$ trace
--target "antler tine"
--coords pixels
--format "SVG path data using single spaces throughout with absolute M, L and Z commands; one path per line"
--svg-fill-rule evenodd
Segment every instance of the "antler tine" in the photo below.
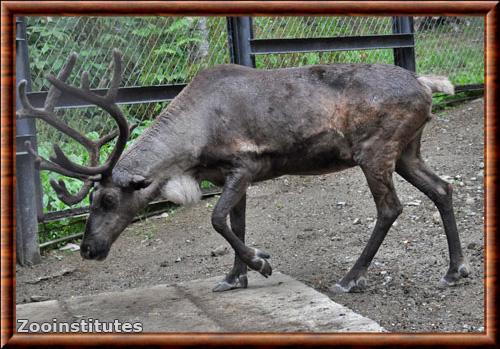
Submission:
M 67 189 L 64 181 L 60 180 L 57 182 L 51 179 L 50 183 L 57 195 L 59 199 L 69 206 L 73 205 L 83 200 L 92 188 L 93 184 L 96 180 L 96 176 L 92 177 L 89 177 L 89 179 L 85 180 L 83 185 L 79 192 L 75 194 L 71 194 Z M 91 165 L 96 166 L 99 162 L 100 148 L 109 142 L 117 136 L 118 132 L 117 129 L 100 138 L 94 142 L 95 146 L 90 153 L 90 161 Z M 138 124 L 134 124 L 130 126 L 129 132 L 130 134 L 137 125 Z M 100 179 L 101 175 L 97 175 L 97 178 Z
M 26 90 L 27 81 L 23 79 L 19 83 L 18 88 L 20 100 L 23 108 L 17 112 L 18 117 L 35 117 L 42 118 L 48 122 L 45 118 L 49 117 L 49 114 L 53 112 L 56 103 L 61 94 L 59 90 L 53 86 L 49 90 L 44 105 L 43 109 L 34 108 L 29 101 L 27 97 Z M 69 76 L 74 66 L 77 57 L 76 53 L 72 53 L 69 57 L 63 68 L 57 78 L 64 82 Z
M 59 147 L 54 147 L 56 155 L 53 161 L 61 166 L 65 167 L 72 171 L 90 175 L 100 174 L 107 175 L 109 174 L 121 155 L 124 149 L 129 136 L 129 129 L 128 122 L 115 102 L 116 97 L 121 79 L 122 69 L 122 57 L 120 51 L 114 49 L 113 53 L 114 57 L 114 71 L 110 89 L 104 97 L 83 88 L 78 88 L 69 85 L 53 76 L 48 77 L 49 81 L 56 87 L 71 94 L 100 107 L 109 113 L 117 123 L 119 131 L 119 136 L 115 146 L 110 156 L 103 165 L 92 167 L 79 165 L 69 160 Z
M 73 172 L 63 167 L 58 164 L 45 159 L 38 154 L 32 147 L 30 142 L 26 140 L 25 145 L 29 153 L 33 155 L 38 168 L 42 170 L 49 170 L 65 176 L 79 179 L 83 181 L 83 185 L 77 194 L 71 194 L 68 190 L 64 181 L 60 179 L 58 182 L 51 180 L 50 183 L 56 193 L 58 198 L 66 204 L 70 206 L 75 204 L 83 200 L 92 188 L 95 181 L 99 181 L 102 177 L 100 175 L 94 176 L 88 176 Z M 107 140 L 108 142 L 116 136 L 116 131 L 107 135 L 96 142 L 92 149 L 89 149 L 90 155 L 90 162 L 92 166 L 98 164 L 99 155 L 99 151 L 102 146 L 107 143 L 102 140 Z
M 45 118 L 49 114 L 45 110 L 33 107 L 29 101 L 26 91 L 27 81 L 23 79 L 19 82 L 18 87 L 18 96 L 21 102 L 22 108 L 16 112 L 17 117 L 22 118 Z
M 49 170 L 60 174 L 69 177 L 77 178 L 78 179 L 85 180 L 89 179 L 89 177 L 66 169 L 57 164 L 50 161 L 40 156 L 33 148 L 30 141 L 26 141 L 25 144 L 26 149 L 35 159 L 35 165 L 41 170 Z M 97 179 L 95 176 L 93 179 Z
M 34 108 L 30 103 L 27 97 L 26 90 L 26 81 L 24 80 L 19 83 L 19 95 L 23 108 L 18 112 L 18 116 L 31 117 L 40 118 L 62 132 L 66 134 L 80 143 L 91 152 L 93 148 L 98 147 L 92 141 L 56 118 L 53 113 L 58 99 L 62 93 L 53 85 L 49 90 L 44 105 L 43 109 Z M 25 145 L 27 150 L 35 159 L 35 165 L 41 170 L 49 170 L 60 174 L 64 176 L 76 178 L 84 182 L 82 188 L 74 195 L 68 191 L 63 180 L 56 181 L 52 180 L 50 182 L 59 199 L 69 206 L 73 205 L 83 200 L 93 186 L 94 181 L 100 180 L 100 176 L 94 176 L 92 177 L 71 171 L 63 167 L 40 156 L 33 148 L 30 142 L 26 140 Z M 76 61 L 77 54 L 71 54 L 62 70 L 58 75 L 58 79 L 62 81 L 66 81 L 70 74 Z
M 81 77 L 81 88 L 88 93 L 92 93 L 90 91 L 90 85 L 88 71 L 83 71 Z
M 57 183 L 54 179 L 49 182 L 56 193 L 59 199 L 69 206 L 73 205 L 83 200 L 92 188 L 95 180 L 91 178 L 92 179 L 85 180 L 83 185 L 79 192 L 75 194 L 71 194 L 67 189 L 64 181 L 60 179 Z M 106 144 L 117 136 L 118 132 L 119 131 L 115 130 L 102 137 L 98 140 L 94 142 L 95 146 L 90 154 L 90 161 L 91 165 L 97 165 L 99 161 L 100 148 Z M 135 124 L 130 126 L 130 134 L 137 125 Z
M 59 199 L 69 206 L 76 204 L 84 199 L 92 188 L 95 181 L 99 181 L 101 177 L 100 175 L 87 177 L 87 176 L 72 172 L 57 164 L 43 158 L 33 149 L 30 142 L 26 140 L 25 145 L 29 153 L 33 155 L 38 168 L 42 170 L 49 170 L 58 173 L 62 175 L 79 179 L 83 181 L 83 185 L 77 194 L 71 194 L 68 190 L 64 181 L 60 179 L 59 181 L 51 180 L 50 184 L 56 193 Z M 115 130 L 102 137 L 95 142 L 95 146 L 90 153 L 90 162 L 92 166 L 98 164 L 100 148 L 116 137 L 118 132 Z M 137 125 L 138 124 L 130 125 L 130 134 Z
M 121 82 L 122 68 L 122 56 L 119 50 L 115 49 L 113 52 L 114 58 L 114 63 L 113 76 L 111 81 L 111 85 L 105 96 L 102 96 L 91 91 L 85 88 L 78 88 L 67 84 L 53 75 L 48 75 L 47 78 L 52 84 L 60 90 L 65 91 L 75 96 L 98 106 L 110 112 L 108 109 L 113 105 L 117 95 L 119 86 Z M 82 82 L 86 78 L 88 82 L 88 73 L 83 71 L 82 78 Z
M 44 109 L 51 112 L 53 111 L 58 100 L 61 95 L 61 91 L 52 85 L 48 92 L 44 105 Z M 67 61 L 58 75 L 57 78 L 62 81 L 66 81 L 72 71 L 77 59 L 78 55 L 74 52 L 69 56 Z
M 115 101 L 118 93 L 118 91 L 122 78 L 123 71 L 122 70 L 122 53 L 117 49 L 113 49 L 113 75 L 111 81 L 110 88 L 105 97 L 111 101 Z
M 30 103 L 27 97 L 26 90 L 26 80 L 22 80 L 18 85 L 19 97 L 23 108 L 16 112 L 18 117 L 39 118 L 80 143 L 87 149 L 91 149 L 93 145 L 92 139 L 91 140 L 58 119 L 53 113 L 53 108 L 58 97 L 55 89 L 49 90 L 47 99 L 52 99 L 48 103 L 46 99 L 45 105 L 48 105 L 48 110 L 44 109 L 34 108 Z
M 56 193 L 58 198 L 62 201 L 69 206 L 73 205 L 83 200 L 91 190 L 93 186 L 93 181 L 85 181 L 82 187 L 77 194 L 71 194 L 67 189 L 64 181 L 60 180 L 56 182 L 55 180 L 51 179 L 50 184 Z
M 89 152 L 90 167 L 82 166 L 71 162 L 57 144 L 53 144 L 55 156 L 48 160 L 40 156 L 32 147 L 30 142 L 25 143 L 28 152 L 34 156 L 36 165 L 39 169 L 53 171 L 65 176 L 76 178 L 84 182 L 82 187 L 78 193 L 70 194 L 63 180 L 51 181 L 51 185 L 60 199 L 68 205 L 72 205 L 82 200 L 88 193 L 93 186 L 93 182 L 102 180 L 102 177 L 110 172 L 123 151 L 129 136 L 136 125 L 130 126 L 115 102 L 121 80 L 122 70 L 121 53 L 117 50 L 113 50 L 114 63 L 113 76 L 111 82 L 111 86 L 105 96 L 98 95 L 90 90 L 88 72 L 82 72 L 80 88 L 67 85 L 66 81 L 74 67 L 77 57 L 76 53 L 71 54 L 57 78 L 53 74 L 47 77 L 52 84 L 48 92 L 43 109 L 33 107 L 28 100 L 26 92 L 26 80 L 21 81 L 18 87 L 20 100 L 23 107 L 17 113 L 18 117 L 38 118 L 43 120 L 83 145 Z M 118 130 L 101 137 L 98 141 L 93 141 L 69 126 L 56 117 L 54 111 L 57 101 L 63 92 L 66 92 L 98 106 L 107 111 L 118 124 Z M 119 137 L 111 154 L 103 166 L 99 166 L 99 155 L 101 147 L 117 136 L 118 133 Z
M 99 147 L 101 147 L 109 142 L 113 139 L 118 135 L 118 130 L 114 130 L 101 138 L 95 142 Z M 131 135 L 133 130 L 139 125 L 137 124 L 133 124 L 129 126 L 129 135 Z

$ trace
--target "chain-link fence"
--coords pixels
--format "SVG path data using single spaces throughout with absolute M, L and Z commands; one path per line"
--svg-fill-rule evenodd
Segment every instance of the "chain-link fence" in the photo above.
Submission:
M 417 67 L 417 73 L 422 74 L 432 73 L 449 76 L 452 82 L 457 85 L 480 84 L 484 83 L 484 17 L 415 17 L 415 52 Z
M 122 86 L 141 86 L 183 83 L 189 82 L 199 71 L 216 64 L 229 63 L 225 18 L 183 17 L 185 18 L 161 17 L 28 17 L 27 22 L 27 37 L 29 45 L 30 63 L 33 91 L 40 91 L 49 89 L 49 84 L 45 77 L 47 73 L 59 71 L 70 52 L 78 52 L 79 58 L 69 81 L 78 85 L 81 73 L 84 69 L 89 72 L 91 88 L 107 88 L 110 81 L 112 49 L 117 48 L 123 52 L 124 66 Z M 65 114 L 74 114 L 68 121 L 83 132 L 96 131 L 95 125 L 106 125 L 109 118 L 89 117 L 97 112 L 91 108 L 88 112 L 82 111 L 72 111 Z M 126 108 L 128 116 L 134 121 L 140 121 L 146 118 L 153 117 L 160 108 L 145 104 Z M 51 134 L 50 140 L 54 140 L 55 135 Z
M 417 73 L 422 74 L 429 73 L 447 75 L 455 85 L 462 85 L 484 83 L 484 42 L 483 38 L 484 28 L 484 19 L 480 17 L 414 17 L 415 41 L 415 50 Z M 392 22 L 391 17 L 258 17 L 253 19 L 255 38 L 306 38 L 392 34 Z M 394 63 L 394 57 L 391 49 L 377 49 L 373 50 L 360 50 L 329 52 L 316 52 L 262 55 L 256 56 L 256 64 L 258 68 L 275 68 L 315 64 L 341 63 L 345 62 L 360 63 Z
M 348 36 L 377 35 L 392 34 L 392 17 L 256 17 L 254 21 L 254 37 L 260 39 L 309 38 Z M 361 50 L 326 52 L 316 52 L 258 55 L 256 59 L 256 67 L 261 68 L 278 68 L 304 65 L 323 64 L 345 62 L 357 63 L 361 62 L 370 63 L 394 63 L 393 50 L 383 49 L 374 50 Z
M 45 74 L 59 71 L 70 52 L 76 52 L 80 55 L 71 80 L 78 85 L 80 75 L 83 70 L 89 71 L 91 88 L 104 88 L 108 86 L 110 77 L 111 50 L 116 47 L 124 53 L 124 78 L 121 86 L 142 86 L 187 83 L 201 70 L 214 65 L 230 62 L 226 17 L 27 17 L 27 34 L 33 91 L 48 90 L 48 84 Z M 483 47 L 484 20 L 480 17 L 415 17 L 415 50 L 417 73 L 431 73 L 447 75 L 457 85 L 482 83 L 484 78 Z M 310 38 L 393 34 L 392 17 L 254 17 L 253 22 L 254 39 L 279 38 Z M 345 62 L 394 63 L 393 49 L 362 50 L 255 55 L 256 68 L 272 68 Z M 59 111 L 61 117 L 73 127 L 94 138 L 115 126 L 110 117 L 95 108 L 75 108 Z M 37 122 L 39 152 L 47 158 L 52 150 L 52 143 L 58 142 L 74 161 L 85 163 L 87 155 L 83 148 L 43 122 Z M 142 124 L 134 132 L 134 136 L 138 135 L 165 106 L 167 102 L 138 104 L 122 106 L 130 122 Z M 45 211 L 54 211 L 66 208 L 55 197 L 48 183 L 50 178 L 58 176 L 52 173 L 42 173 Z M 69 180 L 69 188 L 76 190 L 81 182 Z
M 79 85 L 81 73 L 85 70 L 89 72 L 90 88 L 104 88 L 108 87 L 112 70 L 112 48 L 118 48 L 123 52 L 124 68 L 122 86 L 142 86 L 187 83 L 201 70 L 217 64 L 229 63 L 229 53 L 227 45 L 226 18 L 220 17 L 27 17 L 27 35 L 32 85 L 32 91 L 45 91 L 50 87 L 45 76 L 51 72 L 58 72 L 71 52 L 77 52 L 79 57 L 69 81 Z M 92 107 L 59 110 L 59 117 L 72 127 L 95 139 L 116 127 L 112 118 L 100 109 Z M 38 150 L 41 155 L 48 158 L 54 143 L 58 143 L 75 162 L 86 163 L 88 155 L 82 146 L 43 122 L 37 121 Z M 122 108 L 130 123 L 139 124 L 132 136 L 136 137 L 165 106 L 168 102 L 125 105 Z M 50 178 L 59 178 L 56 173 L 41 172 L 43 191 L 43 205 L 46 211 L 57 211 L 67 207 L 57 199 L 49 184 Z M 77 180 L 66 179 L 70 190 L 77 191 L 82 182 Z M 111 149 L 112 142 L 109 147 L 104 147 L 103 151 Z M 89 204 L 86 200 L 80 206 Z

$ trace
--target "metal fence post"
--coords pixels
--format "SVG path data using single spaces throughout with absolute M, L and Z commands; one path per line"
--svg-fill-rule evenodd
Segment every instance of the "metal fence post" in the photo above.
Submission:
M 17 262 L 21 265 L 32 265 L 40 262 L 40 252 L 38 242 L 38 222 L 37 218 L 38 214 L 41 210 L 39 176 L 34 165 L 34 159 L 26 150 L 24 145 L 25 141 L 30 141 L 35 148 L 36 146 L 36 132 L 35 121 L 31 119 L 18 119 L 16 122 L 16 244 Z M 23 17 L 16 17 L 16 84 L 23 79 L 27 80 L 27 87 L 30 91 L 31 86 L 28 57 L 28 48 L 26 40 L 26 26 Z M 17 95 L 17 88 L 16 90 L 16 109 L 20 109 L 20 101 Z
M 231 63 L 238 64 L 251 67 L 255 67 L 255 59 L 251 52 L 250 41 L 253 37 L 252 17 L 227 17 L 228 36 L 230 55 Z
M 394 49 L 394 58 L 395 64 L 404 68 L 411 71 L 415 72 L 416 70 L 415 54 L 414 45 L 414 36 L 413 39 L 413 47 L 398 48 Z M 407 16 L 396 16 L 392 18 L 392 25 L 394 34 L 414 34 L 413 17 Z

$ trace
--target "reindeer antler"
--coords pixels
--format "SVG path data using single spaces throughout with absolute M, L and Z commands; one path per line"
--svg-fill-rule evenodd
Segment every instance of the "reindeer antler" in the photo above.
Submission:
M 104 177 L 109 175 L 124 149 L 129 136 L 136 125 L 129 126 L 126 119 L 115 102 L 117 95 L 122 73 L 122 66 L 121 53 L 117 50 L 113 50 L 114 68 L 111 86 L 105 96 L 98 95 L 90 90 L 88 72 L 83 72 L 80 88 L 67 85 L 66 81 L 72 70 L 77 58 L 76 53 L 70 54 L 66 63 L 57 77 L 51 76 L 47 77 L 53 86 L 49 89 L 43 108 L 34 108 L 30 103 L 26 94 L 26 80 L 21 81 L 18 86 L 22 109 L 17 112 L 18 117 L 39 118 L 67 135 L 84 146 L 89 153 L 89 161 L 91 166 L 84 166 L 76 164 L 69 160 L 57 144 L 53 145 L 55 156 L 49 160 L 45 159 L 35 152 L 29 141 L 25 143 L 27 149 L 35 158 L 35 163 L 39 169 L 53 171 L 65 176 L 76 178 L 82 180 L 84 184 L 78 193 L 73 195 L 67 189 L 63 180 L 57 181 L 51 180 L 50 184 L 56 192 L 59 199 L 68 205 L 72 205 L 81 201 L 89 192 L 95 181 L 99 181 Z M 62 91 L 99 106 L 108 112 L 118 124 L 118 129 L 95 141 L 88 138 L 57 118 L 54 111 L 57 101 L 61 95 Z M 102 146 L 103 146 L 119 135 L 116 145 L 104 165 L 99 166 L 99 153 Z
M 91 175 L 101 174 L 105 176 L 109 175 L 122 153 L 124 149 L 129 136 L 129 127 L 126 119 L 115 102 L 117 95 L 122 73 L 122 65 L 121 54 L 116 48 L 113 52 L 114 64 L 113 76 L 111 82 L 111 86 L 105 96 L 98 95 L 90 90 L 89 85 L 88 72 L 82 72 L 82 82 L 80 88 L 68 85 L 62 80 L 51 76 L 47 79 L 57 88 L 79 98 L 96 105 L 107 111 L 117 123 L 119 130 L 119 134 L 117 142 L 110 156 L 102 166 L 91 167 L 79 165 L 68 159 L 59 146 L 54 145 L 55 156 L 54 162 L 72 171 L 84 174 Z

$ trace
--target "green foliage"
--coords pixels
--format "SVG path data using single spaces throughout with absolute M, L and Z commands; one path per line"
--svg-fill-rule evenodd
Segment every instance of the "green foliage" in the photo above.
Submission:
M 60 221 L 56 221 L 44 223 L 39 224 L 38 228 L 39 232 L 39 244 L 40 244 L 60 238 L 83 232 L 85 227 L 85 219 L 82 217 L 72 217 Z M 49 246 L 51 248 L 56 248 L 67 243 L 67 241 L 61 243 Z
M 49 212 L 63 210 L 68 208 L 65 204 L 58 199 L 50 184 L 51 179 L 56 180 L 63 179 L 69 191 L 74 194 L 78 192 L 82 186 L 82 182 L 77 179 L 65 177 L 53 172 L 45 171 L 41 171 L 40 174 L 43 191 L 43 204 L 45 209 Z M 67 156 L 73 161 L 80 164 L 88 164 L 89 156 L 88 152 L 79 144 L 73 141 L 58 142 L 58 144 Z M 128 147 L 152 122 L 151 118 L 140 123 L 133 131 L 127 146 Z M 45 158 L 49 158 L 52 152 L 52 143 L 47 141 L 38 143 L 38 151 L 41 156 Z M 112 152 L 114 145 L 114 140 L 101 148 L 100 155 L 100 159 L 106 159 Z M 85 135 L 93 140 L 97 140 L 100 136 L 96 131 L 91 131 Z M 84 207 L 89 205 L 88 195 L 83 201 L 72 207 Z
M 79 83 L 79 73 L 84 69 L 89 72 L 92 87 L 105 87 L 109 81 L 111 70 L 109 65 L 112 48 L 119 48 L 123 52 L 125 67 L 125 85 L 151 85 L 181 83 L 188 81 L 201 69 L 209 64 L 228 62 L 226 36 L 221 36 L 220 28 L 223 18 L 207 19 L 196 17 L 28 17 L 27 26 L 27 33 L 30 55 L 30 64 L 34 90 L 46 89 L 48 85 L 44 77 L 47 73 L 56 72 L 60 69 L 69 53 L 73 51 L 77 52 L 80 58 L 77 62 L 72 82 Z M 219 55 L 221 46 L 226 49 L 225 57 Z
M 200 183 L 200 187 L 203 189 L 207 189 L 214 188 L 217 187 L 212 183 L 210 181 L 204 180 Z
M 432 108 L 434 113 L 441 111 L 450 107 L 458 103 L 477 98 L 480 98 L 485 93 L 481 90 L 474 90 L 470 91 L 459 92 L 454 95 L 448 95 L 439 93 L 433 95 L 433 103 Z

